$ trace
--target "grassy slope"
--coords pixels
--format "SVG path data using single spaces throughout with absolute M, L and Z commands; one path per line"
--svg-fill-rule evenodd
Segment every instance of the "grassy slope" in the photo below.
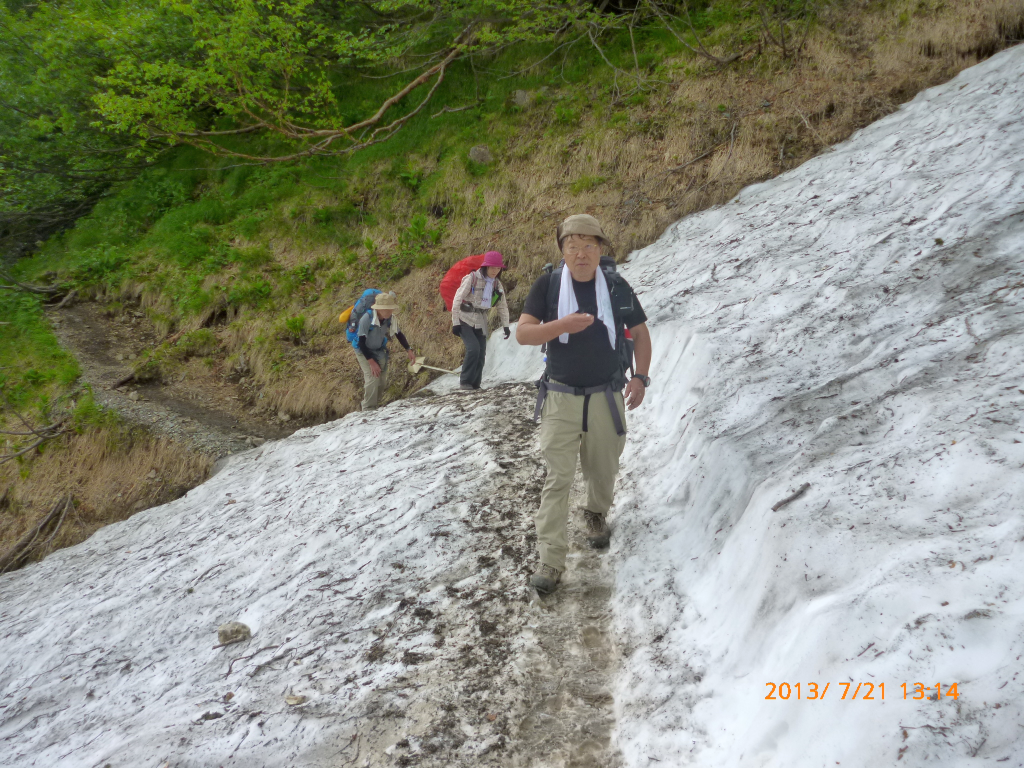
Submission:
M 404 327 L 412 342 L 435 363 L 457 365 L 462 348 L 451 335 L 436 288 L 446 265 L 491 247 L 503 251 L 512 266 L 506 277 L 514 309 L 543 263 L 556 258 L 552 236 L 557 221 L 572 212 L 589 211 L 603 220 L 621 255 L 654 239 L 673 219 L 731 198 L 740 188 L 793 167 L 896 107 L 921 89 L 943 81 L 1019 36 L 1024 0 L 967 0 L 952 6 L 933 0 L 893 0 L 847 5 L 819 19 L 800 58 L 786 59 L 768 46 L 723 69 L 689 53 L 664 29 L 637 34 L 636 57 L 626 34 L 602 44 L 603 54 L 621 69 L 613 71 L 585 38 L 536 65 L 546 51 L 520 50 L 453 70 L 434 106 L 388 142 L 352 157 L 314 160 L 301 165 L 261 167 L 217 161 L 190 149 L 178 149 L 17 268 L 26 280 L 70 280 L 84 295 L 112 304 L 137 302 L 168 339 L 140 365 L 139 375 L 165 378 L 196 354 L 214 363 L 187 371 L 240 379 L 254 406 L 315 420 L 333 418 L 357 407 L 362 382 L 335 315 L 366 287 L 395 288 L 403 304 Z M 29 412 L 81 410 L 88 401 L 72 385 L 78 368 L 56 345 L 34 298 L 1 296 L 0 357 L 5 391 Z M 729 0 L 696 20 L 710 44 L 725 52 L 757 42 L 743 33 L 740 6 Z M 8 464 L 8 481 L 25 497 L 56 491 L 38 472 Z M 392 80 L 366 80 L 346 97 L 354 113 L 364 111 L 394 87 Z M 392 376 L 388 398 L 400 397 L 427 381 L 400 371 Z M 486 143 L 496 159 L 487 167 L 468 160 L 468 149 Z M 155 464 L 161 476 L 184 459 L 165 446 Z M 88 410 L 78 418 L 85 442 L 99 417 Z M 528 107 L 514 105 L 515 90 L 529 91 Z M 23 528 L 0 517 L 0 536 Z M 71 473 L 59 483 L 64 490 L 82 487 Z M 434 115 L 445 104 L 473 108 Z M 131 452 L 125 443 L 115 461 L 126 461 Z M 194 466 L 179 481 L 202 476 Z

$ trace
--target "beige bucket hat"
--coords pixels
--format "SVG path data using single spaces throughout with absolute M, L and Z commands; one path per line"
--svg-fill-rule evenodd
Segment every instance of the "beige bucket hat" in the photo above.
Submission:
M 376 296 L 372 309 L 375 310 L 398 310 L 399 307 L 396 296 L 394 292 L 384 293 L 382 292 Z
M 611 244 L 597 219 L 590 214 L 576 214 L 568 217 L 557 226 L 556 237 L 559 249 L 562 249 L 563 240 L 570 235 L 588 235 L 597 237 L 606 244 Z

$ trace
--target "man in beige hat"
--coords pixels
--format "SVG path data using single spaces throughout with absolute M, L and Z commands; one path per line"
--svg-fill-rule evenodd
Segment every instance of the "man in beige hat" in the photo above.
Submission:
M 643 309 L 629 284 L 616 271 L 604 230 L 593 216 L 581 214 L 568 217 L 555 232 L 565 265 L 536 280 L 528 295 L 515 333 L 521 345 L 547 345 L 547 368 L 540 382 L 536 417 L 541 417 L 540 442 L 548 472 L 536 518 L 540 564 L 530 583 L 543 594 L 555 589 L 564 570 L 568 547 L 567 526 L 570 492 L 579 458 L 588 491 L 584 511 L 588 544 L 594 549 L 608 546 L 611 534 L 605 518 L 613 500 L 614 485 L 625 440 L 625 406 L 632 410 L 641 404 L 650 381 L 648 373 L 653 351 Z M 631 351 L 624 330 L 629 329 L 635 349 Z
M 406 351 L 410 363 L 415 362 L 415 353 L 398 327 L 398 323 L 394 313 L 399 307 L 394 292 L 377 294 L 370 311 L 363 315 L 358 324 L 358 348 L 356 356 L 364 377 L 364 396 L 360 408 L 365 411 L 375 409 L 378 405 L 380 393 L 385 383 L 389 357 L 387 345 L 390 338 L 396 338 Z

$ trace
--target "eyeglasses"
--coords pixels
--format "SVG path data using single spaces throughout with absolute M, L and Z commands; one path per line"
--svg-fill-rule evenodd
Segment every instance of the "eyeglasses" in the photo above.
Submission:
M 565 255 L 572 256 L 576 255 L 582 251 L 588 254 L 593 254 L 599 252 L 601 248 L 600 244 L 588 243 L 582 245 L 572 244 L 566 245 L 564 251 Z

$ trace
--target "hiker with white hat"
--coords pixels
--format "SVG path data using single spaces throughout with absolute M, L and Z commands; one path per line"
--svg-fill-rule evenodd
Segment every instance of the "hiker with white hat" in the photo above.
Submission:
M 399 330 L 397 318 L 393 313 L 399 308 L 395 292 L 377 294 L 371 309 L 363 315 L 358 324 L 358 347 L 356 357 L 362 371 L 364 380 L 364 396 L 360 408 L 365 411 L 375 409 L 378 405 L 380 393 L 385 383 L 389 357 L 387 345 L 390 338 L 396 338 L 406 351 L 410 363 L 415 362 L 415 354 L 403 333 Z
M 452 333 L 463 340 L 465 348 L 464 358 L 460 378 L 460 389 L 480 389 L 485 359 L 488 315 L 492 309 L 497 308 L 506 341 L 510 337 L 509 314 L 504 288 L 498 277 L 505 267 L 502 254 L 496 251 L 489 251 L 484 254 L 482 266 L 464 277 L 452 303 Z
M 548 470 L 536 519 L 540 565 L 530 582 L 541 593 L 554 591 L 564 570 L 568 545 L 567 526 L 570 492 L 579 458 L 588 493 L 583 512 L 591 548 L 607 547 L 611 538 L 606 516 L 612 504 L 619 459 L 625 444 L 625 410 L 639 407 L 650 384 L 648 373 L 652 354 L 651 339 L 643 309 L 629 284 L 617 273 L 605 233 L 594 216 L 583 214 L 568 217 L 556 230 L 556 239 L 565 264 L 540 277 L 530 289 L 515 333 L 521 345 L 547 345 L 547 367 L 540 382 L 536 417 L 541 417 L 540 445 Z M 632 347 L 624 330 L 630 330 Z

